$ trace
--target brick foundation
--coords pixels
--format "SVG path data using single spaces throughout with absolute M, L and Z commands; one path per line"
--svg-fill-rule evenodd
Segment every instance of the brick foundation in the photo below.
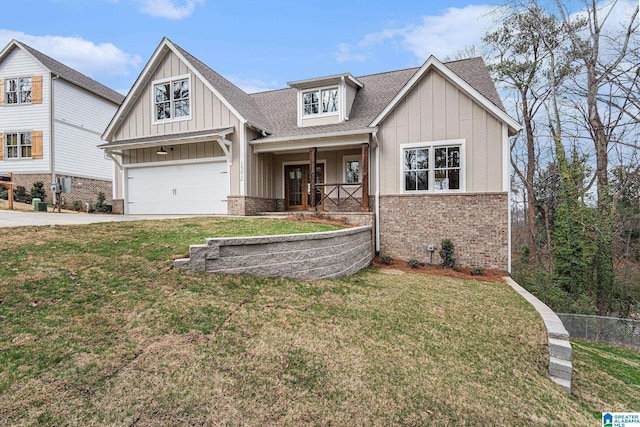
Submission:
M 114 199 L 112 205 L 112 213 L 115 214 L 124 214 L 124 200 L 122 199 Z
M 437 264 L 441 261 L 438 253 L 443 239 L 450 239 L 454 245 L 457 265 L 475 266 L 508 270 L 508 193 L 487 193 L 482 194 L 440 195 L 435 194 L 423 195 L 396 195 L 380 197 L 380 232 L 381 254 L 405 260 L 413 259 L 428 262 L 427 245 L 431 244 L 435 246 L 432 263 Z
M 276 199 L 248 196 L 227 196 L 227 211 L 229 215 L 250 216 L 258 215 L 263 212 L 277 212 L 278 204 Z
M 81 202 L 84 208 L 85 203 L 97 203 L 98 192 L 103 192 L 106 197 L 105 204 L 111 204 L 112 188 L 112 183 L 109 181 L 75 177 L 67 175 L 57 175 L 60 177 L 70 177 L 72 182 L 70 193 L 62 193 L 61 196 L 63 201 L 70 207 L 76 200 Z M 44 189 L 46 193 L 46 197 L 45 202 L 51 204 L 53 200 L 50 187 L 51 183 L 51 174 L 13 174 L 13 180 L 17 186 L 24 186 L 29 195 L 34 182 L 40 181 L 44 183 Z

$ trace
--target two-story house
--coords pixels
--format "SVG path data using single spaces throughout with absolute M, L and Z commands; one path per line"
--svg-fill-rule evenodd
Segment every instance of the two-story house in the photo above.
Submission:
M 443 64 L 432 56 L 421 67 L 357 77 L 347 73 L 295 81 L 285 89 L 252 94 L 246 93 L 165 37 L 155 51 L 103 135 L 105 152 L 115 161 L 114 202 L 126 213 L 210 213 L 250 215 L 266 212 L 321 210 L 343 216 L 355 211 L 374 219 L 376 252 L 404 259 L 428 259 L 427 246 L 439 246 L 443 238 L 452 239 L 460 264 L 509 269 L 509 138 L 521 128 L 506 112 L 485 65 L 480 57 Z
M 111 162 L 97 146 L 102 143 L 101 135 L 125 97 L 116 92 L 19 41 L 12 40 L 0 53 L 0 173 L 12 172 L 16 186 L 23 186 L 28 193 L 36 181 L 44 182 L 48 203 L 54 202 L 50 184 L 63 181 L 70 193 L 62 193 L 61 197 L 70 204 L 76 200 L 84 203 L 97 200 L 98 193 L 103 192 L 109 202 L 112 192 L 113 167 Z

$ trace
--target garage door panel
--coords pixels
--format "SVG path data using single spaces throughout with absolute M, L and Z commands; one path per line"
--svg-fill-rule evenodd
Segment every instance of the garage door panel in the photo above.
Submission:
M 128 214 L 196 214 L 227 213 L 227 207 L 228 177 L 226 163 L 222 162 L 197 164 L 164 166 L 130 169 L 128 173 Z

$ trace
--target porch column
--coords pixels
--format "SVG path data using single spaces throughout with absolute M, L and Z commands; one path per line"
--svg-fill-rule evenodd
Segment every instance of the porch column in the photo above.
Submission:
M 368 199 L 369 195 L 369 181 L 368 177 L 369 167 L 369 144 L 364 143 L 361 147 L 361 165 L 360 169 L 362 186 L 362 211 L 369 211 L 369 203 Z
M 309 176 L 310 184 L 309 182 L 310 194 L 310 208 L 316 209 L 316 193 L 315 189 L 316 179 L 316 168 L 317 148 L 314 147 L 309 149 Z

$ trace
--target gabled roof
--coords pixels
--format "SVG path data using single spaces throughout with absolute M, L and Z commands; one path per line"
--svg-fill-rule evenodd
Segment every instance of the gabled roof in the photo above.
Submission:
M 158 46 L 140 74 L 123 103 L 116 113 L 102 136 L 103 140 L 109 140 L 117 130 L 122 121 L 134 106 L 137 99 L 151 80 L 152 74 L 161 64 L 166 54 L 170 51 L 177 55 L 195 75 L 199 77 L 208 88 L 237 116 L 239 120 L 268 133 L 269 123 L 252 98 L 246 93 L 183 49 L 165 37 Z
M 243 118 L 252 124 L 266 131 L 270 126 L 264 115 L 255 102 L 248 94 L 220 75 L 196 58 L 174 43 L 173 45 L 176 49 L 184 58 L 190 64 L 198 71 L 200 75 L 218 91 L 220 95 L 234 107 Z
M 515 129 L 519 129 L 519 125 L 507 115 L 501 100 L 484 62 L 481 58 L 466 59 L 442 64 L 433 57 L 421 67 L 357 77 L 363 86 L 356 97 L 348 121 L 329 125 L 302 127 L 297 126 L 297 90 L 293 88 L 252 94 L 252 95 L 272 126 L 270 135 L 254 141 L 255 144 L 272 142 L 281 140 L 328 135 L 344 132 L 368 129 L 372 132 L 375 127 L 395 106 L 429 69 L 436 68 L 466 92 L 504 121 Z M 376 121 L 383 112 L 385 116 Z
M 360 77 L 356 78 L 363 84 L 363 89 L 359 89 L 350 113 L 349 120 L 340 123 L 317 126 L 297 127 L 297 89 L 292 88 L 252 94 L 253 98 L 264 113 L 271 124 L 271 135 L 258 140 L 267 142 L 280 139 L 300 137 L 307 135 L 317 135 L 366 129 L 373 119 L 391 101 L 394 96 L 417 70 L 416 68 Z
M 246 93 L 183 49 L 164 37 L 160 44 L 139 76 L 124 102 L 105 131 L 102 139 L 109 140 L 117 129 L 149 82 L 153 73 L 161 63 L 168 51 L 174 52 L 241 121 L 261 131 L 263 135 L 251 143 L 255 144 L 352 133 L 373 132 L 379 124 L 421 79 L 428 70 L 436 70 L 460 89 L 486 108 L 489 112 L 507 124 L 512 132 L 520 129 L 520 125 L 507 114 L 486 66 L 480 57 L 450 62 L 444 64 L 431 56 L 421 67 L 357 77 L 345 74 L 336 77 L 347 76 L 357 82 L 358 92 L 347 121 L 328 125 L 299 127 L 297 120 L 297 93 L 299 88 L 307 86 L 309 82 L 320 82 L 336 76 L 302 80 L 290 83 L 292 87 L 284 89 L 251 94 Z
M 477 57 L 466 59 L 453 61 L 442 63 L 480 93 L 502 110 L 506 111 L 499 95 L 496 89 L 495 84 L 489 73 L 486 65 L 481 57 Z
M 123 95 L 105 86 L 98 82 L 75 70 L 23 43 L 13 39 L 0 54 L 0 62 L 15 48 L 19 48 L 25 51 L 39 62 L 53 74 L 59 76 L 60 78 L 103 98 L 115 104 L 120 105 L 124 99 Z
M 451 68 L 442 63 L 432 55 L 406 83 L 385 108 L 375 117 L 369 126 L 377 126 L 398 104 L 413 88 L 428 71 L 436 70 L 443 75 L 459 89 L 468 95 L 485 108 L 493 115 L 509 126 L 509 133 L 513 134 L 521 129 L 521 125 L 506 113 L 492 81 L 493 90 L 488 86 L 486 77 L 490 78 L 484 62 L 479 58 L 472 58 L 464 64 L 460 61 L 456 61 Z M 478 85 L 478 87 L 474 87 L 471 83 L 455 72 L 452 67 Z

